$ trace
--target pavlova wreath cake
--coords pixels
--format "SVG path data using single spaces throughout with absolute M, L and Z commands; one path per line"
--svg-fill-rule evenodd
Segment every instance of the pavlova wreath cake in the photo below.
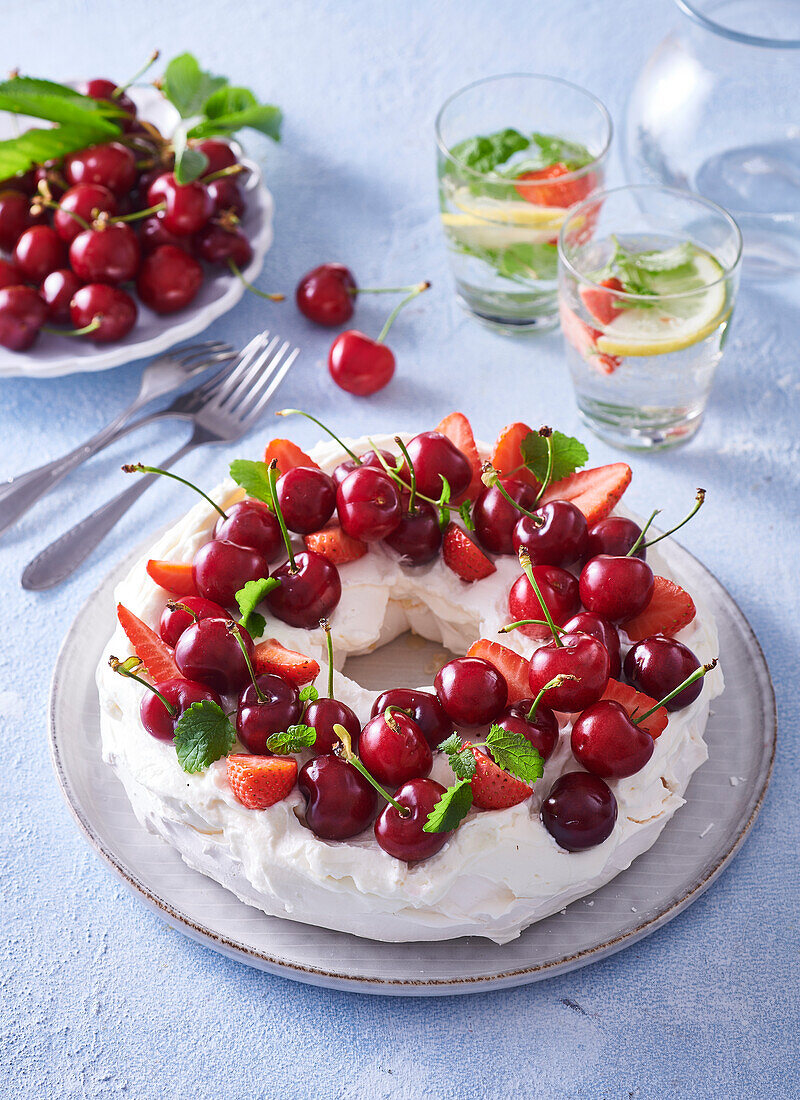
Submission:
M 708 756 L 703 737 L 711 700 L 722 691 L 715 623 L 697 594 L 684 592 L 667 548 L 617 507 L 632 475 L 625 463 L 585 470 L 586 450 L 577 440 L 517 423 L 504 429 L 493 448 L 476 444 L 466 417 L 453 413 L 432 432 L 319 444 L 308 456 L 288 440 L 271 440 L 263 462 L 236 460 L 226 481 L 165 534 L 116 589 L 118 624 L 98 669 L 103 755 L 122 782 L 138 820 L 177 849 L 186 862 L 264 912 L 380 940 L 413 942 L 479 934 L 500 943 L 609 881 L 651 846 L 680 805 L 690 777 Z M 438 672 L 434 687 L 369 692 L 335 670 L 348 656 L 371 652 L 408 630 L 442 644 L 457 655 Z

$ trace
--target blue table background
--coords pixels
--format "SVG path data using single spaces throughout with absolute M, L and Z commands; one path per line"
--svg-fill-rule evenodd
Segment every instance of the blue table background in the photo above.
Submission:
M 0 836 L 0 1095 L 20 1097 L 327 1097 L 420 1100 L 456 1097 L 764 1097 L 797 1095 L 798 958 L 797 657 L 800 647 L 797 561 L 800 448 L 800 373 L 797 368 L 800 298 L 796 285 L 744 288 L 705 427 L 685 450 L 637 459 L 628 502 L 642 512 L 659 505 L 680 514 L 699 483 L 708 489 L 708 505 L 680 540 L 709 566 L 744 609 L 764 647 L 778 692 L 782 736 L 772 786 L 749 842 L 720 880 L 689 910 L 651 937 L 606 961 L 553 980 L 495 995 L 416 1001 L 332 993 L 270 977 L 226 960 L 169 929 L 113 878 L 78 833 L 56 787 L 47 755 L 45 712 L 50 673 L 60 641 L 81 603 L 127 549 L 189 504 L 180 487 L 161 483 L 147 494 L 76 578 L 46 595 L 23 593 L 17 577 L 32 554 L 124 483 L 120 461 L 165 457 L 188 432 L 185 426 L 163 423 L 94 461 L 35 509 L 0 542 L 3 640 L 0 655 L 0 789 L 4 792 Z M 598 93 L 619 122 L 630 82 L 649 52 L 680 17 L 669 0 L 431 0 L 427 3 L 198 0 L 195 4 L 31 0 L 5 7 L 0 68 L 65 79 L 81 75 L 126 76 L 155 45 L 168 57 L 184 49 L 285 108 L 283 145 L 253 142 L 276 198 L 276 240 L 259 285 L 290 292 L 303 271 L 327 258 L 347 262 L 364 286 L 432 279 L 434 288 L 409 309 L 392 334 L 399 369 L 391 387 L 367 401 L 335 389 L 324 367 L 329 337 L 300 318 L 292 303 L 269 305 L 249 296 L 208 333 L 239 343 L 267 324 L 300 344 L 303 357 L 282 388 L 279 405 L 306 405 L 347 433 L 430 426 L 456 405 L 485 439 L 514 417 L 579 430 L 558 335 L 520 343 L 493 336 L 468 321 L 453 302 L 436 215 L 432 128 L 435 109 L 450 92 L 478 76 L 505 71 L 543 71 L 571 78 Z M 0 380 L 0 478 L 73 447 L 135 396 L 141 364 L 48 382 Z M 233 450 L 195 452 L 180 472 L 214 484 Z M 375 298 L 358 304 L 358 326 L 376 333 L 387 302 Z M 621 457 L 597 441 L 587 440 L 596 464 Z M 291 432 L 309 444 L 317 433 L 298 421 Z M 255 452 L 273 426 L 266 423 L 250 437 Z

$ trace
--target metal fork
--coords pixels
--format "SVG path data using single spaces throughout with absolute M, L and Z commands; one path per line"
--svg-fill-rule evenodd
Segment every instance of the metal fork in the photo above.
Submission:
M 209 443 L 232 442 L 240 438 L 258 418 L 299 354 L 297 347 L 287 355 L 291 344 L 277 336 L 271 339 L 265 331 L 248 344 L 234 370 L 221 379 L 209 383 L 204 394 L 186 395 L 194 398 L 197 406 L 192 415 L 194 431 L 187 443 L 161 463 L 162 468 L 169 468 L 196 447 Z M 149 474 L 92 513 L 51 544 L 29 563 L 22 575 L 22 586 L 29 590 L 42 590 L 55 586 L 69 576 L 85 559 L 158 475 Z
M 0 486 L 0 535 L 18 520 L 43 496 L 86 460 L 117 439 L 156 418 L 159 414 L 136 421 L 131 420 L 135 413 L 153 400 L 170 392 L 183 383 L 214 365 L 233 360 L 236 354 L 227 344 L 217 341 L 187 346 L 159 357 L 151 362 L 143 373 L 139 393 L 132 403 L 94 436 L 70 452 L 39 467 L 13 477 Z

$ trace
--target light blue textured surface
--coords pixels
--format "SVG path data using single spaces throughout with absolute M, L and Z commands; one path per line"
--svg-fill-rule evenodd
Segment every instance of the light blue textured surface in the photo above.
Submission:
M 17 578 L 32 554 L 123 483 L 119 461 L 165 457 L 185 435 L 185 426 L 155 427 L 72 477 L 0 542 L 3 594 L 0 700 L 0 878 L 3 934 L 0 938 L 0 1095 L 38 1098 L 392 1097 L 407 1100 L 515 1096 L 621 1098 L 797 1096 L 798 1092 L 798 827 L 796 666 L 800 643 L 798 580 L 800 294 L 797 287 L 744 290 L 706 425 L 685 451 L 636 459 L 630 505 L 680 514 L 699 483 L 708 489 L 708 505 L 680 538 L 725 584 L 750 619 L 766 652 L 778 692 L 782 735 L 772 787 L 752 836 L 729 870 L 692 908 L 659 932 L 609 960 L 555 980 L 497 995 L 418 1001 L 337 995 L 269 977 L 232 963 L 172 932 L 110 876 L 79 835 L 57 790 L 46 751 L 45 709 L 50 672 L 60 640 L 84 598 L 132 544 L 189 505 L 181 488 L 163 483 L 150 492 L 79 575 L 49 595 L 24 594 Z M 448 93 L 482 74 L 523 69 L 565 75 L 599 94 L 619 121 L 629 81 L 677 16 L 669 0 L 440 0 L 407 4 L 297 0 L 281 5 L 247 0 L 194 3 L 30 0 L 3 8 L 2 68 L 61 78 L 89 75 L 125 76 L 157 44 L 167 56 L 185 49 L 284 107 L 284 144 L 262 150 L 277 204 L 276 241 L 260 286 L 290 291 L 304 270 L 328 258 L 351 264 L 363 286 L 431 278 L 435 288 L 409 310 L 392 335 L 399 371 L 391 387 L 368 401 L 335 390 L 324 368 L 328 335 L 304 322 L 290 302 L 275 307 L 249 297 L 210 333 L 237 342 L 268 323 L 303 347 L 302 361 L 281 391 L 281 405 L 309 405 L 342 433 L 431 426 L 456 405 L 485 438 L 513 417 L 578 429 L 558 335 L 520 344 L 494 337 L 469 322 L 453 304 L 436 217 L 432 132 L 434 110 Z M 135 364 L 106 374 L 43 382 L 0 380 L 0 476 L 8 476 L 74 446 L 133 397 L 141 368 Z M 181 473 L 215 483 L 230 453 L 209 449 L 184 462 Z M 368 299 L 358 304 L 358 326 L 377 332 L 386 302 Z M 620 456 L 590 440 L 595 463 Z M 295 423 L 297 441 L 311 444 L 316 433 Z M 270 426 L 251 436 L 255 452 Z

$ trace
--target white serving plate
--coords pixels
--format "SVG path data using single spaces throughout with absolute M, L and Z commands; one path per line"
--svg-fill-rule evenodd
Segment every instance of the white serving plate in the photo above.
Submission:
M 162 316 L 146 308 L 135 295 L 139 312 L 136 326 L 124 340 L 105 345 L 43 333 L 28 352 L 16 352 L 0 347 L 0 377 L 51 378 L 73 373 L 105 370 L 128 362 L 155 355 L 203 331 L 215 320 L 235 306 L 246 290 L 240 279 L 228 271 L 213 272 L 206 267 L 206 278 L 191 307 L 178 313 Z M 273 198 L 263 181 L 260 168 L 253 160 L 242 158 L 249 171 L 242 187 L 248 204 L 241 225 L 253 249 L 253 258 L 243 273 L 251 283 L 258 277 L 273 239 Z M 154 88 L 142 87 L 128 90 L 142 116 L 168 135 L 173 131 L 177 121 L 177 112 Z M 0 113 L 0 139 L 13 136 L 15 119 L 6 113 Z
M 225 955 L 268 972 L 323 987 L 368 993 L 420 996 L 460 994 L 521 985 L 597 961 L 633 943 L 665 924 L 698 898 L 735 855 L 758 814 L 770 776 L 776 741 L 776 713 L 772 684 L 760 646 L 744 616 L 719 582 L 690 553 L 673 545 L 676 562 L 690 586 L 700 590 L 717 620 L 727 688 L 714 703 L 706 734 L 710 758 L 691 779 L 685 804 L 667 825 L 655 845 L 601 890 L 527 929 L 516 941 L 500 946 L 477 937 L 431 943 L 385 944 L 268 916 L 239 900 L 218 884 L 186 866 L 173 848 L 138 824 L 120 782 L 101 759 L 99 708 L 94 672 L 114 620 L 113 589 L 147 548 L 143 545 L 115 568 L 80 610 L 63 643 L 54 672 L 50 702 L 50 743 L 54 768 L 65 799 L 89 842 L 127 885 L 175 929 Z M 368 688 L 430 681 L 431 650 L 417 638 L 412 646 L 402 637 L 373 656 L 348 663 L 347 670 Z

